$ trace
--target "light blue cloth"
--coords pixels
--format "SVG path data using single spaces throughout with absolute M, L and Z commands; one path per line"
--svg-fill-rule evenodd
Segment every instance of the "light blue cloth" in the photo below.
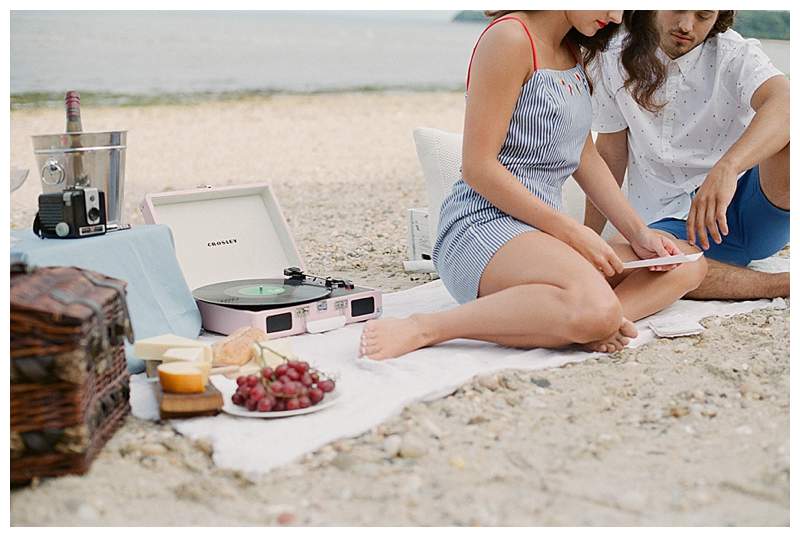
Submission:
M 127 230 L 117 231 L 96 237 L 77 239 L 40 239 L 29 229 L 12 231 L 11 257 L 32 266 L 74 266 L 95 271 L 127 282 L 127 302 L 135 337 L 141 339 L 167 333 L 193 338 L 197 338 L 201 328 L 201 316 L 177 261 L 171 230 L 165 225 L 140 225 Z M 125 344 L 129 370 L 133 373 L 144 371 L 144 362 L 132 356 L 132 345 Z

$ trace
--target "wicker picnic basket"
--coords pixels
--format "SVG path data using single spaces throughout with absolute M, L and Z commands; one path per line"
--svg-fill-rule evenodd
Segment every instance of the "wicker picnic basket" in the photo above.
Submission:
M 125 282 L 94 272 L 73 267 L 53 267 L 31 268 L 17 262 L 11 265 L 10 365 L 11 387 L 11 483 L 25 483 L 34 478 L 86 472 L 92 461 L 129 413 L 129 380 L 124 351 L 124 340 L 134 341 L 125 298 Z

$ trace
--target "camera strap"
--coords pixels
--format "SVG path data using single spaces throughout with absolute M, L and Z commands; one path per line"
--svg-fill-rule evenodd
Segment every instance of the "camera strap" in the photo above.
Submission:
M 44 236 L 42 231 L 40 218 L 39 216 L 39 212 L 37 212 L 32 226 L 34 234 L 40 237 L 40 238 L 44 239 Z

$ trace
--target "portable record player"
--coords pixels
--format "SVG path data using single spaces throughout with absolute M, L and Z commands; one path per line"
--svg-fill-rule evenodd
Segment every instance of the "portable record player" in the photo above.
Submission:
M 204 329 L 227 335 L 244 326 L 260 327 L 274 338 L 308 332 L 322 332 L 380 316 L 382 309 L 381 294 L 378 290 L 354 285 L 346 280 L 304 274 L 304 266 L 269 182 L 229 187 L 206 187 L 192 190 L 147 194 L 141 208 L 145 222 L 169 225 L 173 234 L 177 258 L 200 311 Z

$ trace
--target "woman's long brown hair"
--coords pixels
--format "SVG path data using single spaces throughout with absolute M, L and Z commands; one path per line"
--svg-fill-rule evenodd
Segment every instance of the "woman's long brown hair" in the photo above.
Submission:
M 587 66 L 596 58 L 597 54 L 603 51 L 607 48 L 609 42 L 619 29 L 620 25 L 610 23 L 590 37 L 582 34 L 574 28 L 570 29 L 566 37 L 580 52 L 583 64 Z M 484 11 L 484 15 L 492 19 L 496 19 L 518 11 L 520 10 L 499 10 L 497 11 Z M 592 88 L 592 83 L 589 79 L 590 91 Z
M 625 89 L 630 92 L 636 102 L 645 109 L 654 113 L 662 109 L 665 103 L 655 103 L 654 95 L 664 82 L 666 78 L 666 67 L 656 54 L 660 44 L 659 32 L 655 22 L 655 11 L 636 11 L 626 11 L 623 16 L 623 23 L 628 31 L 622 46 L 621 60 L 626 72 Z M 736 11 L 728 11 L 719 11 L 715 24 L 710 32 L 707 39 L 727 30 L 733 25 Z

